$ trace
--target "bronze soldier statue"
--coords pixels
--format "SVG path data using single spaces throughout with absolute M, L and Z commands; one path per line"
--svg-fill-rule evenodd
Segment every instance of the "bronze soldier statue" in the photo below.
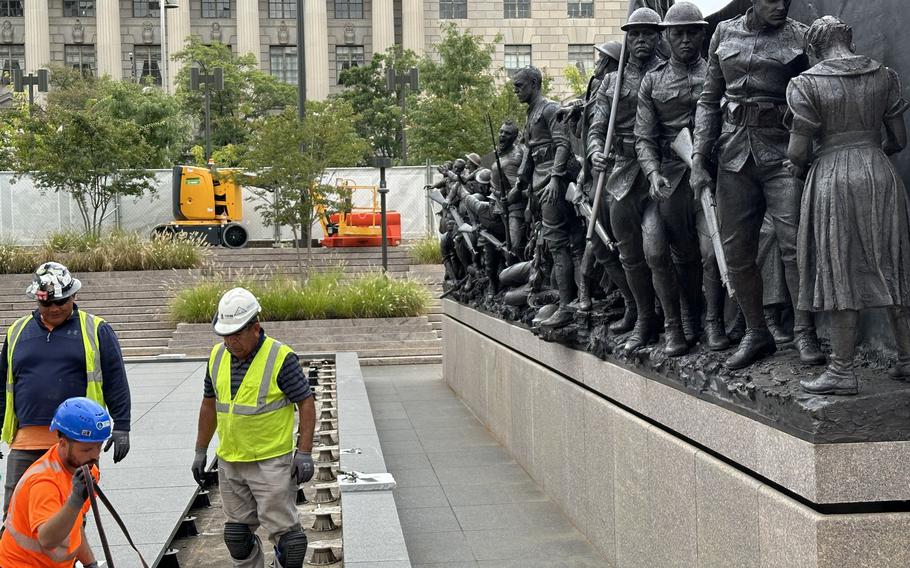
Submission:
M 499 130 L 499 163 L 502 167 L 502 176 L 497 164 L 493 163 L 491 183 L 493 193 L 497 198 L 499 202 L 498 206 L 506 210 L 497 213 L 504 214 L 507 218 L 511 249 L 514 254 L 521 259 L 528 237 L 528 229 L 525 217 L 525 210 L 527 206 L 527 199 L 518 186 L 519 171 L 524 155 L 524 146 L 518 143 L 519 127 L 510 121 L 502 124 Z M 504 190 L 502 186 L 505 181 L 509 189 Z
M 638 94 L 638 107 L 635 129 L 637 154 L 642 171 L 650 182 L 650 198 L 644 208 L 642 229 L 644 252 L 664 314 L 666 334 L 664 352 L 671 357 L 687 353 L 700 325 L 702 297 L 702 269 L 695 215 L 695 203 L 689 181 L 689 167 L 670 146 L 683 129 L 691 128 L 697 103 L 707 70 L 707 64 L 701 57 L 700 49 L 704 42 L 706 22 L 697 6 L 689 2 L 679 2 L 669 9 L 662 25 L 670 45 L 671 59 L 659 64 L 644 76 Z M 711 254 L 708 258 L 713 269 L 708 285 L 713 293 L 711 310 L 708 316 L 709 345 L 723 349 L 729 346 L 723 331 L 722 313 L 724 292 L 719 279 L 716 262 Z M 685 302 L 688 334 L 684 332 L 680 302 L 681 294 Z M 709 238 L 707 249 L 713 248 Z
M 634 300 L 619 259 L 618 251 L 608 246 L 599 236 L 586 244 L 580 267 L 578 310 L 589 311 L 592 306 L 591 297 L 592 287 L 598 284 L 596 280 L 597 268 L 602 267 L 606 275 L 620 291 L 626 304 L 623 318 L 611 324 L 608 329 L 615 334 L 627 332 L 631 330 L 637 315 Z M 589 131 L 596 112 L 597 94 L 604 77 L 618 69 L 622 45 L 618 42 L 612 41 L 594 47 L 601 54 L 593 76 L 589 82 L 585 96 L 579 110 L 579 117 L 575 133 L 583 142 L 587 143 Z M 581 191 L 579 197 L 585 199 L 593 206 L 595 179 L 591 159 L 594 150 L 585 149 L 585 158 L 577 183 Z M 598 210 L 598 220 L 605 230 L 609 233 L 609 206 L 605 201 Z M 609 167 L 613 165 L 611 160 Z
M 634 328 L 625 345 L 625 351 L 629 353 L 657 340 L 659 328 L 655 311 L 655 296 L 650 271 L 645 259 L 642 238 L 642 217 L 649 200 L 649 183 L 640 168 L 636 153 L 634 131 L 638 101 L 638 91 L 644 75 L 661 61 L 655 56 L 659 35 L 660 15 L 648 8 L 638 8 L 621 28 L 627 32 L 630 57 L 625 67 L 615 123 L 615 136 L 611 150 L 604 147 L 617 73 L 607 75 L 600 86 L 594 119 L 588 137 L 588 149 L 595 172 L 604 171 L 608 165 L 608 153 L 612 150 L 616 160 L 605 186 L 608 194 L 610 225 L 616 238 L 620 259 L 637 308 L 637 316 Z
M 786 112 L 785 90 L 789 81 L 807 68 L 808 62 L 804 49 L 806 26 L 788 18 L 790 0 L 755 0 L 745 15 L 720 23 L 711 41 L 707 76 L 696 114 L 695 147 L 691 183 L 695 191 L 707 191 L 713 186 L 708 166 L 716 145 L 718 169 L 716 188 L 717 211 L 730 278 L 747 324 L 747 331 L 736 352 L 726 362 L 728 369 L 739 369 L 775 352 L 776 345 L 764 319 L 761 275 L 756 263 L 760 230 L 766 210 L 772 218 L 784 266 L 789 293 L 795 307 L 799 286 L 796 241 L 802 183 L 791 175 L 784 165 L 789 135 L 782 121 Z M 820 351 L 811 312 L 797 309 L 794 314 L 796 342 L 801 361 L 807 364 L 822 364 L 826 359 Z
M 852 28 L 831 15 L 815 21 L 807 35 L 808 50 L 819 63 L 791 81 L 786 96 L 793 115 L 788 153 L 793 174 L 806 178 L 799 229 L 798 260 L 801 273 L 798 309 L 829 312 L 832 355 L 828 369 L 815 379 L 800 382 L 807 392 L 817 394 L 857 394 L 858 387 L 853 364 L 859 310 L 887 307 L 898 347 L 899 359 L 890 376 L 900 380 L 910 379 L 910 329 L 906 310 L 910 305 L 910 204 L 904 184 L 887 156 L 903 150 L 908 140 L 903 115 L 908 109 L 897 74 L 877 61 L 854 53 Z
M 525 134 L 525 141 L 528 149 L 521 174 L 522 187 L 527 187 L 540 206 L 542 237 L 553 260 L 553 274 L 559 293 L 559 309 L 540 324 L 544 327 L 553 328 L 563 327 L 574 321 L 574 314 L 569 305 L 576 298 L 575 270 L 572 249 L 581 250 L 583 235 L 579 229 L 581 225 L 571 205 L 564 199 L 568 181 L 577 177 L 579 166 L 570 147 L 570 142 L 563 124 L 555 117 L 560 105 L 543 97 L 540 92 L 542 79 L 540 71 L 533 67 L 526 67 L 518 71 L 512 79 L 514 90 L 520 102 L 528 105 L 528 117 Z
M 496 203 L 490 199 L 492 174 L 488 168 L 481 168 L 476 171 L 474 178 L 474 194 L 469 193 L 464 187 L 462 191 L 462 200 L 468 212 L 469 218 L 477 234 L 477 241 L 478 247 L 482 252 L 482 271 L 489 283 L 489 296 L 494 295 L 499 292 L 499 272 L 503 263 L 505 232 L 505 226 L 502 222 L 502 217 L 496 210 Z

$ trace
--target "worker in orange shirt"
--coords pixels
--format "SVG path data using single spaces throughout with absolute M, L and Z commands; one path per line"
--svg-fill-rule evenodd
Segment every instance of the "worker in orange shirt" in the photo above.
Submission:
M 0 544 L 0 568 L 72 568 L 77 559 L 86 568 L 99 568 L 84 532 L 84 518 L 88 508 L 89 485 L 83 473 L 82 465 L 91 465 L 93 478 L 98 479 L 97 463 L 103 443 L 112 436 L 112 420 L 107 411 L 97 403 L 83 396 L 66 399 L 56 410 L 49 430 L 57 432 L 58 442 L 25 472 L 14 491 Z

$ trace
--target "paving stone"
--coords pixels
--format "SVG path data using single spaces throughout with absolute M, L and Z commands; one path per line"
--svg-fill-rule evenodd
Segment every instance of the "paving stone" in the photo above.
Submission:
M 384 561 L 408 561 L 408 554 L 406 550 L 397 511 L 393 505 L 394 501 L 390 491 L 377 491 L 373 492 L 345 493 L 342 498 L 342 513 L 345 530 L 357 538 L 345 538 L 344 549 L 345 563 L 366 562 L 376 563 Z
M 460 449 L 454 449 L 444 452 L 430 451 L 426 454 L 431 464 L 435 467 L 453 467 L 480 466 L 515 463 L 511 455 L 501 447 L 501 446 L 476 447 L 466 452 Z M 438 449 L 434 446 L 434 450 Z
M 472 550 L 463 532 L 458 531 L 450 532 L 420 533 L 412 534 L 407 540 L 408 553 L 412 563 L 437 563 L 475 560 Z
M 448 500 L 453 507 L 477 505 L 492 505 L 504 503 L 533 502 L 549 501 L 549 497 L 541 491 L 537 484 L 532 481 L 528 480 L 509 484 L 485 485 L 447 485 L 443 487 Z
M 404 534 L 408 534 L 428 532 L 449 532 L 462 530 L 451 507 L 434 507 L 432 508 L 421 508 L 399 509 L 399 516 Z
M 433 469 L 429 467 L 425 468 L 413 468 L 398 470 L 390 470 L 394 477 L 398 487 L 412 487 L 439 486 L 439 482 Z
M 516 481 L 532 480 L 521 466 L 515 463 L 508 463 L 486 466 L 464 467 L 439 467 L 435 468 L 437 476 L 441 484 L 445 486 L 452 485 L 491 485 L 510 484 Z
M 465 531 L 484 530 L 493 530 L 505 528 L 510 528 L 523 532 L 533 530 L 552 530 L 566 522 L 562 512 L 551 502 L 533 502 L 452 507 L 460 525 Z
M 431 467 L 431 463 L 426 454 L 420 453 L 412 454 L 392 454 L 384 455 L 385 462 L 387 467 L 390 472 L 413 468 L 419 468 Z
M 393 490 L 396 505 L 398 509 L 412 508 L 441 507 L 449 505 L 442 487 L 438 486 L 429 486 L 425 487 L 400 487 Z

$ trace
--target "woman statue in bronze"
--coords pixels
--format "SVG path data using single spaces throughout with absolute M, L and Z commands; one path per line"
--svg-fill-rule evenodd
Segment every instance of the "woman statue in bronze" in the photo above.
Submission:
M 787 164 L 794 176 L 806 176 L 798 235 L 798 263 L 800 274 L 799 309 L 829 312 L 832 356 L 826 371 L 812 380 L 801 381 L 802 388 L 808 393 L 847 395 L 859 392 L 853 366 L 859 310 L 887 307 L 898 347 L 899 359 L 890 376 L 898 380 L 910 377 L 910 329 L 906 310 L 910 305 L 910 203 L 903 183 L 888 157 L 906 147 L 907 137 L 903 116 L 909 105 L 902 97 L 898 74 L 878 62 L 855 53 L 852 28 L 831 15 L 816 20 L 807 34 L 808 52 L 818 63 L 791 81 L 787 91 L 788 105 L 793 114 Z

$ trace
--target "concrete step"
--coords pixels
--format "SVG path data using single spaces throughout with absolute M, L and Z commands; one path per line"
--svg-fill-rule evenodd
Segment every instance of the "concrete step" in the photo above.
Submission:
M 314 342 L 340 344 L 346 343 L 355 344 L 375 344 L 393 341 L 424 341 L 437 339 L 435 332 L 430 326 L 427 325 L 402 332 L 392 332 L 379 329 L 366 333 L 347 333 L 339 332 L 314 334 L 288 333 L 278 333 L 266 327 L 267 333 L 279 340 L 286 343 Z M 172 340 L 172 345 L 209 345 L 221 339 L 211 333 L 210 328 L 208 333 L 174 333 L 167 336 Z
M 377 341 L 348 341 L 344 340 L 336 341 L 325 341 L 294 337 L 282 337 L 278 338 L 284 343 L 291 346 L 296 350 L 315 352 L 336 351 L 343 350 L 354 351 L 374 349 L 424 349 L 433 352 L 442 348 L 438 338 L 432 336 L 425 339 L 412 339 Z M 168 343 L 168 350 L 180 352 L 184 349 L 206 349 L 210 350 L 213 345 L 218 342 L 218 337 L 208 341 L 197 341 L 179 342 L 175 341 Z
M 123 357 L 127 360 L 131 358 L 148 357 L 156 357 L 165 353 L 165 349 L 161 347 L 123 347 L 122 350 Z
M 282 321 L 267 322 L 269 329 L 276 335 L 281 332 L 288 331 L 292 332 L 300 328 L 312 328 L 325 329 L 330 327 L 343 328 L 383 327 L 389 331 L 394 331 L 391 327 L 398 326 L 424 325 L 429 322 L 426 316 L 418 316 L 414 317 L 342 319 L 316 320 Z M 210 330 L 210 324 L 194 324 L 180 323 L 177 327 L 177 332 Z
M 129 340 L 158 339 L 164 338 L 165 344 L 172 336 L 174 331 L 173 327 L 169 328 L 151 329 L 125 330 L 118 330 L 113 324 L 112 326 L 121 342 Z
M 432 364 L 438 364 L 442 363 L 442 355 L 425 355 L 423 356 L 384 357 L 358 357 L 360 365 L 365 366 L 405 365 Z
M 121 346 L 126 347 L 126 346 L 133 347 L 166 347 L 170 341 L 170 337 L 155 337 L 153 338 L 121 338 Z
M 100 307 L 109 308 L 120 308 L 143 307 L 153 306 L 164 307 L 168 305 L 170 298 L 162 296 L 121 299 L 112 296 L 107 298 L 84 299 L 80 297 L 78 304 L 81 308 L 91 311 L 94 308 Z M 24 312 L 34 308 L 36 304 L 34 301 L 23 298 L 23 300 L 14 302 L 0 302 L 0 313 L 11 311 Z
M 291 344 L 292 348 L 303 358 L 309 357 L 315 354 L 323 354 L 350 351 L 357 352 L 359 358 L 378 357 L 386 358 L 391 357 L 425 356 L 430 355 L 441 356 L 441 343 L 438 349 L 431 350 L 423 347 L 417 348 L 406 348 L 402 347 L 384 348 L 380 347 L 374 348 L 354 349 L 344 345 L 334 345 L 329 348 L 314 350 L 302 345 L 298 346 Z M 211 346 L 206 348 L 198 347 L 186 349 L 175 349 L 169 348 L 163 353 L 168 355 L 181 354 L 192 357 L 205 357 L 211 354 Z

